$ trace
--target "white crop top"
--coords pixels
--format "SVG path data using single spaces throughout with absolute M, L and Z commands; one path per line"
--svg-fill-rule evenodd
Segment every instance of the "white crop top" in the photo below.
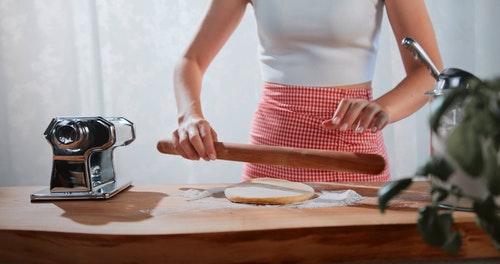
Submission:
M 384 0 L 252 0 L 260 42 L 259 51 L 262 77 L 264 81 L 282 84 L 302 86 L 337 86 L 361 83 L 371 81 L 373 77 L 377 52 L 378 38 L 383 12 Z

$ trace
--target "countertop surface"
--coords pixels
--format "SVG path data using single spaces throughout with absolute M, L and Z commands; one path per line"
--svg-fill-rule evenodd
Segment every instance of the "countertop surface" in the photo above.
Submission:
M 143 185 L 133 186 L 109 200 L 58 201 L 30 202 L 30 194 L 38 191 L 44 187 L 0 187 L 0 262 L 38 262 L 53 263 L 71 260 L 75 263 L 97 260 L 105 260 L 109 262 L 159 262 L 166 259 L 176 263 L 224 263 L 285 262 L 304 263 L 365 261 L 430 260 L 487 259 L 500 257 L 500 253 L 494 250 L 487 235 L 476 227 L 473 213 L 458 212 L 454 214 L 456 224 L 463 236 L 462 252 L 452 257 L 438 249 L 429 247 L 421 239 L 416 228 L 416 211 L 429 200 L 427 182 L 415 182 L 411 188 L 392 201 L 385 215 L 378 210 L 376 196 L 381 183 L 307 183 L 316 189 L 316 195 L 312 200 L 298 204 L 271 206 L 236 204 L 229 201 L 220 193 L 194 201 L 186 201 L 186 195 L 191 192 L 226 186 L 226 184 L 168 185 Z M 327 192 L 354 190 L 364 198 L 350 206 L 336 206 L 323 197 Z M 55 248 L 64 247 L 64 251 Z

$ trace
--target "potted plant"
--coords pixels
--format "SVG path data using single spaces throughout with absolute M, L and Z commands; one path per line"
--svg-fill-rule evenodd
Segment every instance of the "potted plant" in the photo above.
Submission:
M 437 106 L 431 113 L 430 122 L 433 143 L 436 147 L 429 160 L 415 172 L 415 177 L 430 176 L 429 180 L 431 199 L 430 203 L 420 208 L 418 212 L 417 223 L 418 229 L 424 241 L 433 247 L 440 247 L 449 253 L 454 254 L 459 253 L 461 246 L 461 235 L 454 227 L 453 214 L 465 200 L 470 205 L 467 209 L 475 213 L 478 227 L 482 228 L 491 238 L 496 249 L 500 251 L 500 218 L 499 214 L 500 192 L 500 79 L 485 81 L 481 81 L 476 78 L 471 78 L 455 87 L 436 99 Z M 391 199 L 410 186 L 416 178 L 406 178 L 387 183 L 379 190 L 378 197 L 379 210 L 383 213 Z M 462 113 L 460 118 L 449 132 L 443 132 L 442 128 L 444 120 L 450 112 L 458 107 Z M 466 185 L 460 185 L 464 180 Z

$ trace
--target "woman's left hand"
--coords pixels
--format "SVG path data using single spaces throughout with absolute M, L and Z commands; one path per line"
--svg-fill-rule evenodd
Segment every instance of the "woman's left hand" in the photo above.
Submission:
M 321 125 L 327 129 L 340 129 L 342 132 L 352 128 L 356 133 L 364 133 L 365 131 L 376 132 L 382 130 L 387 124 L 389 120 L 389 116 L 380 105 L 375 102 L 361 99 L 342 99 L 332 118 L 324 121 Z

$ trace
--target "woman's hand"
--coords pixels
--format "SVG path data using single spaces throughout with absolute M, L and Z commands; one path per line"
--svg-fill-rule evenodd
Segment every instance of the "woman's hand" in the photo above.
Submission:
M 332 118 L 327 120 L 322 123 L 322 126 L 327 129 L 340 129 L 341 131 L 345 131 L 349 129 L 353 129 L 358 133 L 363 133 L 366 131 L 376 132 L 382 130 L 387 124 L 389 120 L 389 116 L 380 105 L 375 102 L 361 99 L 342 99 Z
M 179 128 L 172 133 L 173 146 L 182 157 L 193 160 L 198 160 L 201 158 L 207 161 L 216 159 L 216 151 L 213 142 L 217 140 L 217 135 L 209 123 L 209 122 L 202 118 L 194 117 L 189 117 L 179 122 Z
M 208 122 L 203 117 L 200 96 L 203 76 L 209 65 L 236 28 L 241 20 L 250 1 L 248 0 L 212 0 L 209 8 L 200 27 L 183 55 L 176 65 L 174 76 L 174 88 L 179 119 L 179 127 L 172 133 L 172 140 L 175 148 L 183 158 L 194 160 L 198 160 L 201 158 L 208 161 L 216 159 L 216 154 L 214 144 L 217 139 L 216 133 Z

